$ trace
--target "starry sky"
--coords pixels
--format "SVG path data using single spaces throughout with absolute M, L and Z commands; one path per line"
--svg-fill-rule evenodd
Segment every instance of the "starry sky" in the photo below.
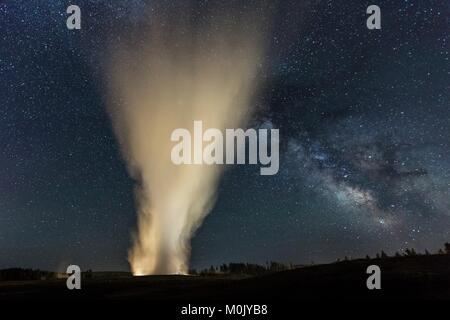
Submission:
M 264 74 L 264 84 L 253 126 L 280 129 L 280 170 L 276 176 L 260 176 L 258 166 L 235 166 L 227 169 L 220 183 L 217 203 L 193 239 L 191 264 L 197 268 L 228 262 L 264 262 L 272 260 L 299 264 L 331 262 L 343 257 L 363 257 L 383 250 L 391 254 L 409 247 L 436 252 L 450 237 L 450 3 L 443 1 L 412 1 L 289 0 L 270 3 L 272 23 Z M 27 267 L 61 270 L 71 263 L 96 270 L 128 270 L 127 251 L 131 244 L 130 231 L 136 226 L 136 211 L 133 193 L 133 180 L 129 177 L 107 114 L 103 74 L 104 55 L 110 39 L 124 36 L 124 31 L 151 18 L 152 11 L 167 16 L 181 1 L 171 1 L 157 6 L 154 1 L 129 0 L 23 1 L 2 0 L 0 6 L 0 267 Z M 368 30 L 366 26 L 366 8 L 372 4 L 380 5 L 382 15 L 382 30 Z M 68 30 L 66 8 L 71 4 L 79 4 L 82 14 L 82 30 Z M 211 1 L 198 1 L 194 4 L 200 18 Z M 268 5 L 257 1 L 245 1 L 246 7 Z M 245 6 L 243 1 L 231 1 L 233 6 Z

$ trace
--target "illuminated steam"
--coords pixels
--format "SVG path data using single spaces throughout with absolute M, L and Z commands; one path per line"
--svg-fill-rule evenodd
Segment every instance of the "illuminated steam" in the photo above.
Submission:
M 185 12 L 181 14 L 175 12 L 168 18 L 162 19 L 155 16 L 144 32 L 138 31 L 130 36 L 125 34 L 126 42 L 113 52 L 107 75 L 110 81 L 111 103 L 110 112 L 119 141 L 131 175 L 137 181 L 136 196 L 138 207 L 138 228 L 134 236 L 134 243 L 129 252 L 129 261 L 134 275 L 187 273 L 190 253 L 190 238 L 213 206 L 218 180 L 224 167 L 209 165 L 175 165 L 170 161 L 171 150 L 175 143 L 170 140 L 172 130 L 185 127 L 192 132 L 194 120 L 202 120 L 205 128 L 216 128 L 221 130 L 245 126 L 251 111 L 252 100 L 258 88 L 259 68 L 262 59 L 261 32 L 255 16 L 243 15 L 211 18 L 206 21 L 198 21 Z

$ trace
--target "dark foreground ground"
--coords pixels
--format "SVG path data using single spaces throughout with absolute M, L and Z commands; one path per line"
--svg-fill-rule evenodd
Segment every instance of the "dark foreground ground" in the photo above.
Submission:
M 19 300 L 24 299 L 144 299 L 156 301 L 185 301 L 186 303 L 231 301 L 248 302 L 262 302 L 328 298 L 337 299 L 450 299 L 450 255 L 434 255 L 368 260 L 360 260 L 308 267 L 251 278 L 237 278 L 213 276 L 206 277 L 192 276 L 163 276 L 133 277 L 125 275 L 119 275 L 82 280 L 82 290 L 67 290 L 64 278 L 60 280 L 9 282 L 0 282 L 0 300 L 9 299 Z M 366 267 L 375 264 L 381 267 L 381 290 L 368 290 L 366 286 Z

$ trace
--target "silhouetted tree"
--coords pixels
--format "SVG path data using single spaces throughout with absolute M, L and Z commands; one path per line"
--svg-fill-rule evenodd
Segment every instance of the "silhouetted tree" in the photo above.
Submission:
M 224 273 L 228 273 L 228 266 L 226 264 L 222 264 L 219 269 L 220 271 L 220 272 Z
M 83 277 L 87 279 L 92 279 L 93 277 L 93 273 L 91 269 L 88 270 L 82 273 L 82 277 Z
M 272 261 L 270 264 L 269 270 L 272 272 L 282 271 L 287 269 L 288 268 L 284 265 L 280 263 L 274 262 Z
M 382 249 L 381 254 L 381 258 L 383 259 L 388 258 L 388 256 Z
M 444 244 L 445 248 L 445 252 L 446 254 L 450 254 L 450 242 L 449 244 L 448 242 Z
M 191 269 L 187 272 L 191 275 L 197 275 L 198 274 L 196 269 Z
M 412 249 L 407 248 L 406 250 L 405 248 L 405 256 L 416 256 L 417 254 L 414 248 L 410 248 Z

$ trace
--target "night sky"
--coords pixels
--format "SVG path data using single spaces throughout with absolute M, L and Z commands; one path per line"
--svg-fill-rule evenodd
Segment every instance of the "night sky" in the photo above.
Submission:
M 264 262 L 272 260 L 297 264 L 331 262 L 344 257 L 363 257 L 383 250 L 390 254 L 409 247 L 434 252 L 450 239 L 450 3 L 446 1 L 348 1 L 294 0 L 270 4 L 273 18 L 264 74 L 265 84 L 259 100 L 254 126 L 280 128 L 280 170 L 276 176 L 259 176 L 259 166 L 229 166 L 222 178 L 216 204 L 193 239 L 191 265 L 197 268 L 229 262 Z M 131 244 L 130 234 L 136 223 L 133 180 L 129 177 L 106 111 L 107 102 L 103 74 L 104 55 L 110 41 L 150 18 L 152 12 L 167 16 L 181 1 L 154 7 L 153 1 L 128 0 L 102 1 L 2 1 L 0 6 L 0 268 L 27 267 L 61 270 L 72 263 L 84 269 L 105 270 L 128 270 L 127 251 Z M 382 14 L 382 30 L 368 30 L 366 26 L 366 8 L 372 4 L 380 5 Z M 66 8 L 71 4 L 79 4 L 82 14 L 82 30 L 68 30 Z M 210 1 L 198 1 L 195 6 L 201 18 Z M 246 6 L 262 6 L 256 1 L 246 1 Z M 234 6 L 243 5 L 243 1 L 234 1 Z

